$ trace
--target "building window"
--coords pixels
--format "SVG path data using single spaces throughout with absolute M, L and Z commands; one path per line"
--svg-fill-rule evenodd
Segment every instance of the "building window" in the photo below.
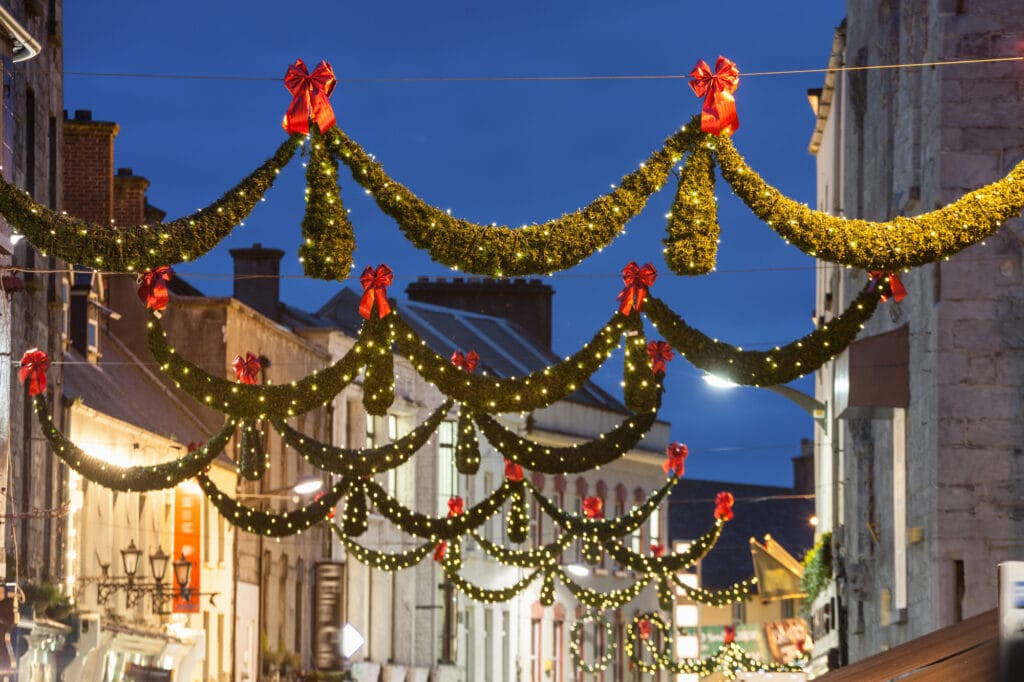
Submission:
M 531 620 L 531 641 L 530 656 L 531 682 L 542 682 L 543 678 L 541 648 L 542 621 L 536 618 Z
M 463 612 L 464 618 L 465 663 L 466 677 L 467 681 L 476 679 L 475 672 L 475 651 L 473 646 L 474 640 L 473 608 L 472 606 Z
M 437 490 L 437 503 L 438 515 L 446 516 L 448 512 L 447 502 L 451 496 L 456 494 L 455 484 L 456 480 L 455 465 L 455 454 L 457 426 L 454 420 L 446 420 L 441 423 L 438 430 Z
M 510 682 L 511 650 L 511 612 L 506 610 L 502 612 L 502 634 L 501 638 L 502 644 L 501 671 L 500 678 L 502 682 Z
M 493 679 L 493 650 L 494 646 L 493 631 L 493 610 L 485 608 L 484 612 L 483 635 L 484 658 L 483 663 L 483 679 L 488 680 Z
M 732 618 L 734 624 L 741 624 L 745 623 L 746 611 L 746 602 L 741 600 L 732 604 Z
M 564 627 L 564 620 L 553 620 L 552 637 L 551 668 L 551 674 L 550 679 L 554 682 L 562 682 L 563 678 L 562 673 L 562 654 Z

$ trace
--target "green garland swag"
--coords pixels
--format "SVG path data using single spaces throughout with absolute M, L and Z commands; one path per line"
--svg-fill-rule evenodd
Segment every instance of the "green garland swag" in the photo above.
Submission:
M 326 491 L 314 501 L 298 509 L 278 514 L 250 508 L 223 493 L 209 477 L 201 473 L 196 476 L 202 490 L 226 520 L 236 527 L 251 533 L 272 537 L 283 537 L 300 533 L 327 518 L 350 484 L 349 479 L 343 479 Z
M 84 451 L 67 438 L 54 425 L 44 394 L 33 397 L 33 406 L 43 434 L 54 454 L 70 467 L 86 479 L 113 490 L 141 492 L 175 487 L 179 483 L 196 475 L 212 463 L 234 435 L 238 421 L 230 417 L 223 427 L 196 450 L 176 460 L 156 465 L 123 467 L 111 464 Z
M 249 215 L 275 179 L 280 169 L 289 163 L 304 136 L 294 134 L 281 145 L 272 157 L 215 202 L 193 214 L 165 223 L 126 227 L 95 224 L 55 212 L 36 202 L 25 192 L 0 178 L 0 211 L 16 231 L 24 235 L 28 242 L 45 254 L 55 256 L 67 262 L 112 271 L 137 272 L 196 259 L 212 249 Z
M 544 575 L 539 596 L 539 601 L 542 606 L 549 607 L 553 605 L 557 596 L 554 583 L 555 573 L 552 571 L 547 571 Z
M 805 253 L 822 260 L 874 270 L 893 271 L 938 261 L 980 241 L 998 230 L 1003 222 L 1019 215 L 1024 207 L 1024 160 L 1002 179 L 965 195 L 955 202 L 932 212 L 914 217 L 896 217 L 889 221 L 875 222 L 848 219 L 813 210 L 787 197 L 766 182 L 748 166 L 727 137 L 723 136 L 716 143 L 716 156 L 723 176 L 738 197 L 763 221 L 782 237 Z
M 616 540 L 606 540 L 601 544 L 609 557 L 629 570 L 649 574 L 666 575 L 689 568 L 705 557 L 718 540 L 725 522 L 717 519 L 711 529 L 692 542 L 685 552 L 657 557 L 636 553 Z
M 714 606 L 722 606 L 745 600 L 752 595 L 757 584 L 756 577 L 743 580 L 729 587 L 716 590 L 709 590 L 684 584 L 677 575 L 672 575 L 671 579 L 679 588 L 683 589 L 691 600 L 704 604 Z
M 474 410 L 496 413 L 530 411 L 546 407 L 567 397 L 582 386 L 597 369 L 601 367 L 618 345 L 621 335 L 637 323 L 616 312 L 606 325 L 586 344 L 577 352 L 563 361 L 520 378 L 499 379 L 491 376 L 471 374 L 453 366 L 449 359 L 441 357 L 400 318 L 394 315 L 387 316 L 395 326 L 395 343 L 397 351 L 412 363 L 423 378 L 436 386 L 446 395 Z
M 239 474 L 244 478 L 251 481 L 260 479 L 266 471 L 270 464 L 269 455 L 264 445 L 264 433 L 255 420 L 245 420 L 241 426 L 240 451 L 237 465 Z
M 473 475 L 477 473 L 481 460 L 479 442 L 472 419 L 472 413 L 464 406 L 460 406 L 457 428 L 458 430 L 455 457 L 456 470 L 462 475 Z
M 611 622 L 595 611 L 588 609 L 580 619 L 576 620 L 572 626 L 569 645 L 571 658 L 575 667 L 584 673 L 596 675 L 605 671 L 613 660 L 616 648 L 614 628 Z M 592 663 L 586 663 L 580 650 L 580 644 L 583 640 L 583 626 L 589 621 L 599 623 L 603 629 L 603 640 L 606 644 L 604 655 Z
M 340 528 L 335 523 L 329 523 L 330 527 L 339 541 L 344 544 L 348 553 L 361 563 L 376 569 L 388 572 L 394 572 L 411 568 L 431 554 L 435 547 L 435 543 L 429 541 L 412 550 L 395 553 L 383 552 L 367 548 L 355 542 Z
M 629 328 L 626 333 L 623 368 L 623 391 L 624 403 L 628 410 L 638 413 L 656 411 L 660 407 L 661 391 L 661 381 L 665 374 L 660 372 L 656 375 L 652 371 L 652 362 L 647 349 L 647 341 L 641 316 L 637 313 L 629 316 Z
M 672 647 L 672 629 L 661 617 L 657 612 L 647 612 L 635 616 L 631 624 L 626 628 L 625 649 L 627 655 L 634 664 L 644 673 L 655 674 L 659 670 L 668 668 L 672 659 L 671 651 Z M 650 623 L 652 631 L 647 639 L 643 638 L 640 633 L 640 621 L 646 621 Z M 653 630 L 657 629 L 663 642 L 661 650 L 657 645 Z M 653 657 L 650 662 L 643 659 L 642 651 L 647 651 Z
M 368 504 L 365 488 L 360 481 L 356 481 L 350 488 L 346 497 L 345 510 L 342 522 L 344 533 L 349 537 L 359 537 L 368 530 Z
M 632 601 L 646 588 L 651 580 L 650 575 L 636 581 L 628 587 L 604 592 L 582 587 L 573 581 L 560 569 L 552 567 L 551 571 L 556 573 L 563 584 L 582 605 L 603 610 L 619 608 Z
M 429 205 L 384 172 L 383 167 L 337 127 L 326 132 L 329 147 L 339 160 L 350 168 L 353 178 L 373 196 L 381 210 L 395 219 L 408 240 L 416 247 L 428 251 L 432 260 L 465 272 L 497 277 L 508 277 L 551 273 L 572 267 L 607 245 L 622 232 L 626 222 L 642 210 L 648 198 L 663 186 L 673 165 L 692 147 L 708 136 L 693 121 L 671 137 L 634 172 L 624 177 L 613 191 L 596 199 L 586 207 L 557 219 L 515 229 L 504 226 L 485 226 L 450 216 L 447 212 Z
M 395 396 L 394 356 L 391 349 L 394 335 L 394 327 L 391 321 L 372 316 L 361 325 L 360 338 L 366 348 L 362 398 L 365 411 L 371 416 L 385 416 L 389 407 L 393 404 Z
M 301 225 L 303 241 L 299 249 L 299 257 L 306 275 L 314 278 L 328 280 L 345 280 L 349 275 L 352 267 L 355 244 L 354 231 L 346 210 L 343 206 L 337 181 L 338 164 L 334 156 L 327 151 L 325 141 L 314 122 L 310 127 L 310 156 L 306 173 L 306 206 L 304 218 Z
M 502 425 L 490 415 L 479 413 L 474 415 L 475 421 L 488 442 L 506 458 L 530 470 L 550 474 L 583 472 L 619 459 L 639 442 L 655 423 L 658 414 L 656 410 L 644 414 L 628 416 L 620 425 L 595 439 L 582 443 L 559 447 L 550 447 L 522 437 Z
M 563 510 L 546 497 L 531 483 L 524 481 L 536 501 L 547 514 L 566 532 L 577 538 L 590 537 L 600 540 L 623 537 L 633 532 L 645 523 L 673 488 L 678 479 L 674 477 L 670 479 L 641 505 L 635 507 L 621 517 L 610 519 L 591 519 Z
M 474 530 L 470 534 L 487 555 L 501 564 L 508 566 L 527 568 L 540 568 L 554 563 L 570 544 L 574 538 L 567 534 L 560 535 L 555 541 L 542 547 L 524 550 L 510 549 L 489 541 Z
M 311 465 L 326 472 L 351 476 L 361 476 L 377 473 L 396 468 L 407 461 L 428 442 L 453 405 L 453 401 L 449 399 L 439 407 L 423 422 L 414 429 L 396 441 L 374 448 L 352 449 L 329 445 L 308 436 L 291 427 L 282 419 L 271 420 L 271 424 L 280 435 L 284 444 L 294 449 Z
M 452 540 L 483 524 L 489 518 L 499 511 L 504 502 L 516 490 L 516 485 L 507 480 L 486 498 L 458 515 L 449 517 L 436 517 L 413 511 L 405 507 L 385 491 L 383 487 L 371 480 L 364 480 L 359 483 L 366 491 L 370 501 L 379 512 L 393 524 L 407 534 L 430 539 L 435 542 L 439 540 Z
M 526 502 L 524 481 L 513 482 L 505 480 L 512 488 L 509 507 L 506 517 L 506 531 L 510 541 L 519 544 L 527 540 L 529 532 L 529 516 Z
M 442 565 L 443 570 L 446 576 L 458 590 L 474 601 L 485 603 L 507 602 L 527 588 L 542 571 L 536 570 L 525 576 L 515 583 L 503 588 L 484 588 L 473 584 L 460 575 L 455 564 L 449 563 L 452 548 L 450 546 Z
M 668 217 L 667 238 L 662 241 L 665 245 L 664 256 L 667 265 L 674 272 L 681 275 L 701 275 L 714 271 L 720 230 L 717 214 L 717 201 L 714 195 L 715 181 L 713 152 L 708 144 L 694 146 L 681 172 L 677 192 Z
M 204 405 L 241 419 L 285 418 L 304 413 L 324 405 L 351 383 L 366 360 L 362 341 L 358 341 L 347 354 L 328 367 L 289 384 L 273 385 L 247 385 L 213 376 L 179 355 L 168 344 L 167 335 L 156 317 L 151 315 L 148 325 L 148 345 L 161 370 L 171 378 L 177 386 Z
M 657 297 L 649 297 L 645 303 L 645 313 L 658 330 L 678 353 L 699 369 L 743 385 L 766 386 L 785 384 L 819 368 L 847 348 L 854 340 L 866 321 L 873 315 L 887 287 L 867 285 L 842 314 L 802 338 L 770 351 L 747 351 L 711 338 L 690 326 Z

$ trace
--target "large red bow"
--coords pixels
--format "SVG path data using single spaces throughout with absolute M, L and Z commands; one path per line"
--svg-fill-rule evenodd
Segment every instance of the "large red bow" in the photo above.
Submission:
M 19 378 L 22 383 L 29 379 L 28 391 L 30 396 L 35 396 L 45 392 L 47 385 L 46 372 L 50 366 L 50 360 L 47 354 L 37 348 L 32 348 L 24 353 L 20 363 Z
M 448 501 L 448 516 L 451 517 L 460 515 L 464 512 L 465 504 L 464 499 L 458 496 L 452 496 Z
M 658 543 L 651 543 L 650 548 L 652 555 L 657 558 L 663 556 L 665 549 L 664 544 Z
M 895 272 L 891 272 L 887 275 L 882 271 L 871 271 L 869 274 L 872 284 L 872 289 L 881 282 L 888 283 L 892 298 L 897 302 L 902 301 L 907 295 L 907 290 Z M 887 301 L 889 296 L 883 293 L 879 299 L 883 302 Z
M 308 134 L 310 119 L 316 123 L 320 131 L 324 132 L 336 124 L 336 118 L 328 99 L 335 87 L 337 82 L 335 75 L 329 63 L 322 60 L 310 75 L 303 60 L 297 59 L 293 65 L 289 66 L 284 79 L 285 86 L 294 97 L 283 118 L 282 125 L 286 132 L 291 133 Z
M 666 371 L 666 363 L 670 361 L 674 358 L 674 353 L 668 342 L 664 341 L 652 341 L 647 344 L 647 351 L 652 361 L 652 373 L 657 374 L 657 373 Z
M 436 547 L 433 553 L 433 559 L 438 562 L 443 561 L 445 557 L 448 543 L 445 541 L 441 541 Z
M 582 504 L 585 515 L 591 519 L 596 519 L 603 518 L 603 500 L 599 497 L 593 496 L 589 496 L 584 499 Z
M 639 634 L 642 639 L 646 640 L 650 638 L 652 629 L 651 622 L 647 619 L 643 619 L 637 622 L 638 630 Z
M 169 299 L 167 285 L 174 272 L 169 266 L 160 266 L 154 270 L 146 271 L 139 276 L 139 282 L 138 296 L 148 309 L 160 311 L 165 309 Z
M 717 520 L 728 521 L 734 518 L 734 514 L 732 509 L 734 502 L 734 498 L 732 494 L 728 492 L 721 492 L 716 495 L 714 516 Z
M 731 644 L 735 642 L 736 634 L 736 630 L 735 626 L 724 626 L 724 644 Z
M 248 352 L 247 352 L 244 358 L 240 355 L 236 355 L 232 364 L 237 379 L 244 384 L 255 385 L 258 381 L 258 377 L 261 366 L 259 358 Z
M 688 455 L 688 447 L 684 444 L 673 442 L 666 448 L 666 460 L 663 464 L 663 469 L 667 475 L 674 470 L 675 477 L 681 477 L 685 474 L 684 462 Z
M 693 79 L 689 83 L 696 95 L 704 98 L 701 116 L 701 130 L 716 135 L 733 133 L 740 125 L 732 93 L 736 91 L 739 81 L 739 72 L 734 62 L 724 57 L 720 56 L 716 62 L 714 74 L 706 62 L 699 60 L 690 75 Z
M 451 355 L 451 361 L 453 365 L 470 373 L 474 372 L 479 362 L 479 356 L 475 350 L 470 350 L 467 354 L 457 350 Z
M 522 481 L 524 476 L 522 467 L 517 463 L 509 459 L 505 459 L 505 476 L 509 481 L 516 482 Z
M 369 319 L 372 313 L 374 303 L 376 300 L 379 319 L 387 316 L 391 311 L 387 298 L 386 288 L 391 285 L 393 278 L 393 271 L 385 264 L 381 264 L 377 269 L 367 266 L 359 277 L 364 292 L 359 307 L 359 312 L 362 317 Z
M 642 268 L 632 261 L 621 270 L 625 287 L 617 297 L 620 302 L 619 312 L 624 315 L 628 315 L 634 309 L 639 312 L 650 288 L 656 279 L 657 271 L 651 263 L 647 263 Z

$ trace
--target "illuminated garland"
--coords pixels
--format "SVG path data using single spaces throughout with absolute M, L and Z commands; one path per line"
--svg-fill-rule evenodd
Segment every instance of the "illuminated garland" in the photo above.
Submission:
M 395 441 L 375 448 L 351 449 L 329 445 L 308 436 L 292 428 L 283 419 L 270 420 L 273 426 L 281 436 L 283 443 L 297 451 L 311 465 L 326 472 L 351 476 L 361 476 L 393 469 L 409 460 L 416 452 L 426 444 L 452 407 L 453 401 L 447 400 L 422 423 L 407 434 Z
M 457 541 L 449 549 L 442 564 L 442 568 L 446 576 L 454 585 L 457 589 L 473 600 L 482 603 L 496 603 L 509 601 L 531 584 L 542 571 L 535 570 L 513 584 L 503 588 L 484 588 L 473 584 L 462 577 L 457 570 L 461 563 L 457 558 L 459 549 Z
M 355 542 L 340 528 L 335 523 L 329 523 L 330 527 L 339 541 L 343 543 L 347 551 L 357 560 L 365 565 L 388 572 L 393 572 L 407 569 L 414 566 L 431 554 L 435 547 L 435 543 L 429 541 L 413 550 L 409 550 L 398 553 L 389 553 L 369 549 Z
M 509 539 L 513 542 L 518 544 L 527 541 L 529 530 L 529 517 L 525 495 L 525 481 L 510 481 L 506 479 L 505 484 L 511 487 L 512 491 L 510 496 L 511 502 L 506 517 L 506 529 Z
M 123 467 L 111 464 L 84 451 L 67 438 L 55 427 L 43 394 L 33 397 L 33 406 L 43 434 L 54 454 L 84 478 L 107 488 L 120 491 L 145 491 L 171 488 L 183 481 L 196 475 L 213 462 L 235 433 L 237 420 L 229 419 L 221 429 L 197 449 L 176 460 L 156 465 Z
M 175 385 L 206 406 L 242 419 L 284 418 L 304 413 L 326 404 L 352 382 L 365 360 L 362 342 L 358 341 L 347 354 L 328 367 L 289 384 L 273 385 L 246 385 L 213 376 L 179 355 L 176 350 L 168 345 L 167 335 L 155 316 L 148 321 L 148 346 L 163 371 L 174 381 Z
M 626 629 L 625 652 L 630 659 L 641 671 L 651 674 L 655 674 L 661 669 L 669 667 L 672 658 L 671 651 L 672 629 L 661 617 L 657 612 L 646 612 L 636 616 Z M 663 649 L 659 650 L 650 630 L 655 628 L 660 632 L 663 643 Z M 688 669 L 684 672 L 708 675 L 713 670 Z M 649 662 L 643 659 L 642 651 L 649 653 L 653 659 Z M 642 641 L 643 647 L 638 646 Z
M 579 670 L 588 674 L 599 674 L 606 670 L 613 660 L 616 648 L 614 628 L 611 622 L 593 610 L 588 609 L 583 616 L 575 621 L 572 627 L 570 637 L 570 653 L 574 666 Z M 583 626 L 589 621 L 600 623 L 603 629 L 603 639 L 606 645 L 604 654 L 597 660 L 592 663 L 586 663 L 580 650 L 580 643 L 583 639 Z
M 590 537 L 602 540 L 612 538 L 622 537 L 633 532 L 644 524 L 669 493 L 678 480 L 674 477 L 670 479 L 641 505 L 635 507 L 623 516 L 611 519 L 591 519 L 563 510 L 546 497 L 533 485 L 524 481 L 535 499 L 546 513 L 565 531 L 576 537 Z
M 887 288 L 869 286 L 857 296 L 844 313 L 800 339 L 770 351 L 747 351 L 711 338 L 691 327 L 659 299 L 652 297 L 647 300 L 645 310 L 648 317 L 673 348 L 698 368 L 739 384 L 765 386 L 784 384 L 817 369 L 847 348 L 875 311 Z
M 95 224 L 55 212 L 32 200 L 28 194 L 0 178 L 0 211 L 16 231 L 24 235 L 28 242 L 47 255 L 55 256 L 67 262 L 113 271 L 135 272 L 196 259 L 211 250 L 248 216 L 275 179 L 280 169 L 290 161 L 303 137 L 294 134 L 281 145 L 272 157 L 218 200 L 193 214 L 165 223 L 129 227 Z
M 720 231 L 717 213 L 717 202 L 714 195 L 715 180 L 713 155 L 709 144 L 704 144 L 693 147 L 681 172 L 678 189 L 668 217 L 668 238 L 664 240 L 664 257 L 667 265 L 674 272 L 681 275 L 702 275 L 714 270 Z
M 660 380 L 665 375 L 662 371 L 659 376 L 652 372 L 650 357 L 647 351 L 647 342 L 639 314 L 635 313 L 629 316 L 630 328 L 626 333 L 623 370 L 623 389 L 624 403 L 628 410 L 639 413 L 657 411 L 660 406 L 661 390 Z
M 222 516 L 233 525 L 251 533 L 273 537 L 282 537 L 297 534 L 326 519 L 347 489 L 349 482 L 346 478 L 340 481 L 308 504 L 298 509 L 278 514 L 251 508 L 224 494 L 208 476 L 201 473 L 196 476 L 200 487 Z
M 346 496 L 345 511 L 342 523 L 344 533 L 349 537 L 359 537 L 368 530 L 368 505 L 365 487 L 361 481 L 356 481 L 351 487 Z
M 686 551 L 658 557 L 636 553 L 615 539 L 606 540 L 601 544 L 609 557 L 619 564 L 633 571 L 638 571 L 648 574 L 666 575 L 686 569 L 704 558 L 718 540 L 725 522 L 717 519 L 711 529 L 692 542 Z
M 605 592 L 601 592 L 591 589 L 582 587 L 573 581 L 560 569 L 551 569 L 557 575 L 565 586 L 579 602 L 587 606 L 603 610 L 619 608 L 632 601 L 648 586 L 651 576 L 646 576 L 635 581 L 631 586 Z
M 238 463 L 238 472 L 244 478 L 251 481 L 260 479 L 270 465 L 269 454 L 264 445 L 264 435 L 258 424 L 252 420 L 245 420 L 241 426 L 240 449 Z
M 519 436 L 489 415 L 479 413 L 475 415 L 475 421 L 488 442 L 506 458 L 534 471 L 551 474 L 584 472 L 616 460 L 636 445 L 653 425 L 657 418 L 657 411 L 627 417 L 622 423 L 607 433 L 587 442 L 560 447 L 550 447 Z
M 385 416 L 389 407 L 393 404 L 395 396 L 394 371 L 394 356 L 391 350 L 394 328 L 390 320 L 394 315 L 389 315 L 385 320 L 373 315 L 364 321 L 360 331 L 360 339 L 366 347 L 366 362 L 364 373 L 362 400 L 367 414 L 374 416 Z
M 813 210 L 787 197 L 766 182 L 746 164 L 727 136 L 718 139 L 716 156 L 723 176 L 738 197 L 761 219 L 782 237 L 805 253 L 822 260 L 875 270 L 893 271 L 921 265 L 948 257 L 996 232 L 1003 222 L 1019 215 L 1024 205 L 1024 160 L 1004 178 L 967 194 L 955 202 L 935 211 L 911 218 L 899 216 L 884 222 L 852 220 Z
M 456 470 L 462 475 L 473 475 L 477 473 L 481 460 L 480 448 L 471 413 L 466 407 L 461 405 L 457 425 L 458 434 L 455 455 Z
M 314 123 L 310 128 L 310 155 L 306 175 L 306 208 L 302 226 L 303 243 L 298 250 L 305 274 L 311 277 L 327 280 L 345 280 L 350 273 L 355 242 L 353 227 L 342 203 L 337 180 L 338 165 L 336 159 L 326 149 L 325 141 Z
M 527 568 L 539 568 L 543 566 L 552 564 L 572 542 L 574 538 L 567 534 L 563 534 L 551 543 L 542 547 L 524 550 L 509 549 L 487 540 L 474 530 L 471 535 L 485 553 L 503 565 Z
M 709 590 L 684 584 L 676 575 L 670 577 L 676 585 L 684 590 L 691 600 L 704 604 L 714 606 L 722 606 L 746 600 L 753 594 L 757 584 L 756 577 L 743 580 L 729 587 L 716 590 Z
M 663 186 L 672 167 L 694 143 L 706 137 L 692 122 L 670 138 L 635 171 L 623 178 L 615 189 L 578 211 L 547 222 L 513 229 L 505 226 L 486 226 L 453 217 L 443 210 L 431 206 L 386 174 L 381 165 L 339 129 L 334 128 L 325 133 L 329 144 L 339 160 L 350 168 L 353 178 L 373 196 L 381 210 L 395 219 L 408 240 L 416 247 L 428 251 L 432 260 L 465 272 L 496 277 L 508 277 L 550 273 L 573 267 L 607 245 L 622 232 L 625 223 L 643 209 L 648 198 Z
M 519 484 L 506 481 L 485 499 L 457 516 L 437 517 L 427 515 L 407 509 L 385 491 L 383 487 L 371 480 L 363 480 L 360 484 L 366 491 L 370 501 L 377 510 L 393 524 L 407 534 L 434 540 L 452 540 L 479 526 L 496 513 L 517 488 Z
M 422 377 L 439 388 L 444 394 L 473 409 L 493 413 L 529 411 L 546 407 L 565 398 L 584 385 L 590 377 L 610 356 L 613 350 L 618 347 L 622 334 L 640 323 L 636 316 L 632 318 L 615 313 L 606 325 L 582 348 L 566 360 L 523 377 L 500 379 L 491 376 L 470 374 L 452 365 L 450 359 L 441 357 L 400 318 L 394 318 L 396 350 L 414 365 Z

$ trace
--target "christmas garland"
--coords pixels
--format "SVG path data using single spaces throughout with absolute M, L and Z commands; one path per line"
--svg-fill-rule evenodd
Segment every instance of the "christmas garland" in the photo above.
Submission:
M 645 673 L 656 674 L 659 669 L 668 668 L 672 660 L 671 652 L 672 629 L 661 617 L 657 612 L 647 612 L 637 615 L 626 629 L 625 652 L 635 666 Z M 663 643 L 663 649 L 658 649 L 655 639 L 651 637 L 651 628 L 655 628 L 660 632 Z M 714 669 L 700 670 L 685 670 L 685 672 L 709 675 Z M 644 650 L 651 654 L 652 662 L 644 661 L 642 654 Z M 684 659 L 695 663 L 700 664 L 692 659 Z M 638 646 L 639 642 L 643 642 L 643 647 Z
M 353 263 L 353 252 L 355 248 L 354 230 L 342 202 L 337 181 L 338 164 L 334 156 L 327 151 L 325 141 L 314 123 L 310 128 L 310 155 L 306 175 L 306 211 L 301 225 L 303 241 L 299 249 L 299 257 L 306 275 L 323 280 L 344 280 L 349 276 Z
M 484 588 L 473 584 L 460 575 L 461 559 L 459 543 L 456 539 L 448 548 L 441 565 L 446 577 L 452 582 L 457 589 L 468 596 L 472 600 L 483 603 L 507 602 L 527 588 L 542 571 L 539 569 L 532 572 L 511 585 L 503 588 Z
M 704 604 L 714 606 L 722 606 L 745 600 L 753 594 L 757 584 L 756 577 L 743 580 L 729 587 L 716 590 L 711 590 L 687 585 L 681 581 L 677 575 L 672 575 L 671 579 L 679 588 L 683 589 L 691 600 Z
M 247 480 L 253 481 L 260 479 L 269 467 L 270 463 L 270 456 L 264 444 L 264 434 L 258 423 L 253 420 L 242 421 L 238 463 L 237 467 L 238 473 Z
M 452 365 L 450 359 L 439 356 L 400 317 L 389 315 L 395 327 L 395 346 L 398 352 L 410 361 L 424 379 L 433 384 L 446 395 L 475 410 L 495 413 L 529 411 L 546 407 L 567 397 L 582 386 L 598 368 L 602 366 L 617 346 L 623 333 L 642 324 L 638 316 L 624 316 L 617 313 L 577 352 L 563 361 L 520 378 L 499 379 L 491 376 L 470 374 Z
M 625 223 L 643 209 L 648 198 L 663 186 L 673 165 L 697 142 L 708 137 L 692 122 L 670 138 L 635 171 L 624 177 L 613 191 L 595 200 L 585 208 L 544 223 L 516 228 L 481 225 L 453 217 L 443 210 L 431 206 L 385 173 L 382 166 L 339 129 L 334 128 L 325 133 L 329 146 L 339 160 L 350 168 L 353 178 L 373 196 L 381 210 L 393 218 L 412 245 L 427 251 L 433 260 L 464 272 L 497 277 L 509 277 L 550 273 L 570 268 L 609 244 L 623 230 Z
M 822 260 L 874 270 L 893 271 L 925 264 L 948 257 L 996 232 L 1003 222 L 1019 215 L 1024 207 L 1024 160 L 1004 178 L 967 194 L 955 202 L 932 212 L 914 217 L 896 217 L 889 221 L 875 222 L 848 219 L 813 210 L 787 197 L 766 182 L 748 166 L 726 136 L 717 141 L 716 156 L 723 176 L 738 197 L 763 221 L 782 237 L 805 253 Z
M 291 383 L 278 385 L 248 385 L 213 376 L 179 355 L 174 348 L 169 346 L 166 333 L 155 316 L 151 316 L 148 325 L 148 346 L 163 371 L 183 390 L 204 405 L 242 419 L 284 418 L 304 413 L 326 404 L 352 382 L 366 359 L 362 342 L 358 341 L 349 352 L 330 366 Z
M 274 419 L 270 422 L 281 437 L 284 444 L 294 449 L 308 462 L 315 467 L 329 473 L 351 476 L 364 476 L 396 468 L 407 461 L 428 442 L 453 405 L 453 401 L 449 399 L 436 410 L 421 424 L 404 436 L 393 442 L 374 448 L 353 449 L 329 445 L 308 436 L 291 427 L 283 419 Z
M 612 623 L 598 613 L 588 609 L 581 618 L 576 620 L 572 627 L 570 637 L 570 655 L 575 667 L 584 673 L 596 675 L 606 670 L 613 660 L 616 648 L 614 629 Z M 603 629 L 603 639 L 607 644 L 604 654 L 596 661 L 588 664 L 584 660 L 579 646 L 583 639 L 583 626 L 589 621 L 600 623 Z
M 43 393 L 33 397 L 33 406 L 43 434 L 54 454 L 70 467 L 86 479 L 113 490 L 139 492 L 170 488 L 202 471 L 212 463 L 228 443 L 236 430 L 237 420 L 229 418 L 222 428 L 197 449 L 174 461 L 148 466 L 117 466 L 88 454 L 67 438 L 55 427 Z
M 339 541 L 344 544 L 348 553 L 361 563 L 386 572 L 393 572 L 411 568 L 430 555 L 435 548 L 435 543 L 428 542 L 414 549 L 397 553 L 389 553 L 369 549 L 352 540 L 345 532 L 334 523 L 329 523 L 330 527 Z
M 299 533 L 328 518 L 350 484 L 349 479 L 343 479 L 319 496 L 312 502 L 298 509 L 278 514 L 251 508 L 224 494 L 207 475 L 200 473 L 196 477 L 203 491 L 225 519 L 233 525 L 248 532 L 271 537 L 284 537 Z
M 272 157 L 215 202 L 191 215 L 166 223 L 126 227 L 96 224 L 55 212 L 32 200 L 28 194 L 0 178 L 0 211 L 16 231 L 24 235 L 27 240 L 46 255 L 55 256 L 67 262 L 112 271 L 136 272 L 196 259 L 212 249 L 249 215 L 275 179 L 280 169 L 289 163 L 304 136 L 294 134 L 281 145 Z
M 601 543 L 610 558 L 626 568 L 647 574 L 666 575 L 686 569 L 701 560 L 715 544 L 720 536 L 724 524 L 723 520 L 716 520 L 711 529 L 691 543 L 686 551 L 665 556 L 652 556 L 636 553 L 614 539 L 607 540 Z
M 506 500 L 517 490 L 518 484 L 505 480 L 503 484 L 482 501 L 458 515 L 445 517 L 436 517 L 409 510 L 386 492 L 383 487 L 371 480 L 361 480 L 359 483 L 366 492 L 370 501 L 379 512 L 393 524 L 407 534 L 418 537 L 428 538 L 434 541 L 443 540 L 450 541 L 483 524 L 489 518 L 499 511 Z
M 574 538 L 567 534 L 560 535 L 554 542 L 538 548 L 523 550 L 509 549 L 487 540 L 476 531 L 472 531 L 470 535 L 487 555 L 503 565 L 526 568 L 539 568 L 556 562 L 558 558 L 572 542 Z
M 472 419 L 472 413 L 464 406 L 460 406 L 457 427 L 457 440 L 455 454 L 456 471 L 463 475 L 473 475 L 477 473 L 481 460 L 480 446 Z
M 817 369 L 847 348 L 875 311 L 883 295 L 888 294 L 888 285 L 871 287 L 870 283 L 854 300 L 844 313 L 800 339 L 770 351 L 748 351 L 714 339 L 691 327 L 663 302 L 655 297 L 648 298 L 645 305 L 645 313 L 658 330 L 673 347 L 696 367 L 739 384 L 765 386 L 784 384 Z
M 624 537 L 643 525 L 671 491 L 678 479 L 672 477 L 641 505 L 636 506 L 623 516 L 612 519 L 595 519 L 585 518 L 577 514 L 563 510 L 546 497 L 532 484 L 524 481 L 536 501 L 547 514 L 566 532 L 577 538 L 592 538 L 599 541 L 614 538 Z
M 715 266 L 720 230 L 717 214 L 717 202 L 714 195 L 715 182 L 713 153 L 709 144 L 700 144 L 693 148 L 681 172 L 677 192 L 669 214 L 667 228 L 668 238 L 663 241 L 665 262 L 672 271 L 681 275 L 701 275 L 711 272 Z
M 368 415 L 377 416 L 385 416 L 389 407 L 393 404 L 395 396 L 394 356 L 392 352 L 392 344 L 394 337 L 393 315 L 388 315 L 386 320 L 372 316 L 364 321 L 360 329 L 360 341 L 366 349 L 365 356 L 366 363 L 363 375 L 363 383 L 362 402 Z
M 481 413 L 474 414 L 474 420 L 489 443 L 507 459 L 533 471 L 551 474 L 583 472 L 613 462 L 637 445 L 657 420 L 657 410 L 643 414 L 627 417 L 622 423 L 607 433 L 587 442 L 560 447 L 550 447 L 519 436 L 489 415 Z
M 651 576 L 645 576 L 641 579 L 635 581 L 631 586 L 605 592 L 601 592 L 591 589 L 582 587 L 573 581 L 560 569 L 552 568 L 553 572 L 557 573 L 563 584 L 582 605 L 603 610 L 619 608 L 632 601 L 647 587 L 651 580 Z

